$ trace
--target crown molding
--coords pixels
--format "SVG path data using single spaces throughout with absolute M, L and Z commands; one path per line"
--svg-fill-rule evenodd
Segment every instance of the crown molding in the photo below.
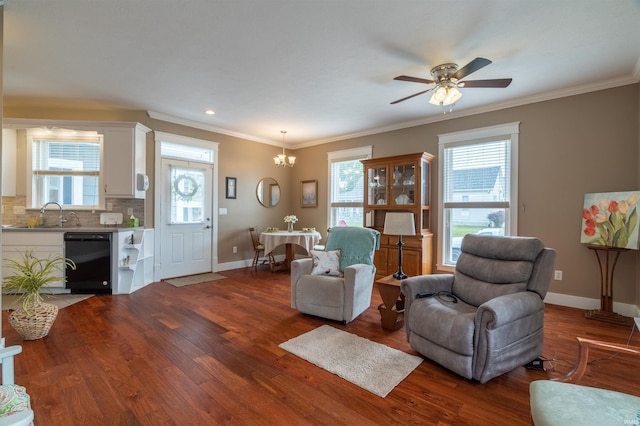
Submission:
M 640 79 L 640 58 L 634 70 L 633 75 L 629 76 L 551 91 L 523 97 L 517 99 L 490 104 L 479 107 L 464 109 L 456 109 L 452 114 L 440 114 L 422 119 L 408 121 L 347 134 L 295 144 L 296 145 L 286 144 L 285 148 L 292 150 L 378 134 L 444 121 L 510 108 L 572 96 L 638 83 Z M 240 138 L 278 147 L 282 147 L 282 142 L 270 140 L 251 135 L 233 131 L 214 126 L 153 111 L 147 111 L 149 117 L 163 121 Z
M 179 125 L 226 135 L 256 142 L 279 147 L 282 147 L 282 142 L 274 141 L 243 133 L 233 131 L 215 126 L 166 114 L 148 110 L 147 114 L 150 118 Z M 292 149 L 291 147 L 285 145 L 285 148 Z
M 634 76 L 626 77 L 562 89 L 524 97 L 508 101 L 498 102 L 474 108 L 462 109 L 456 109 L 454 113 L 446 114 L 442 114 L 432 117 L 404 122 L 344 135 L 297 144 L 295 148 L 302 148 L 377 134 L 419 126 L 463 117 L 541 102 L 571 96 L 638 83 L 640 80 L 639 74 Z M 638 63 L 638 68 L 640 68 L 640 59 Z

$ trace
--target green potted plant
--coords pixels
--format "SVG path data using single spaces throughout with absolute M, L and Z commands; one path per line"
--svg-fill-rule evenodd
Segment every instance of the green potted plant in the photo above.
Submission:
M 57 316 L 58 306 L 44 302 L 41 293 L 42 288 L 46 285 L 61 280 L 60 275 L 56 272 L 62 272 L 62 280 L 65 281 L 63 269 L 67 267 L 75 269 L 75 263 L 71 260 L 60 255 L 56 255 L 45 258 L 39 258 L 33 255 L 33 251 L 28 250 L 21 254 L 21 259 L 5 259 L 5 267 L 14 273 L 3 278 L 3 287 L 5 291 L 19 294 L 23 305 L 9 314 L 8 321 L 17 332 L 26 340 L 35 340 L 46 336 Z

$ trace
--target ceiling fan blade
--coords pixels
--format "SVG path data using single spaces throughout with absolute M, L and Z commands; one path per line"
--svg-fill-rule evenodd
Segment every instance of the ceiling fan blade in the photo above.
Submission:
M 434 89 L 432 88 L 425 90 L 414 94 L 398 100 L 391 102 L 391 104 L 396 104 L 414 97 L 425 93 L 430 91 Z
M 492 63 L 492 61 L 484 58 L 478 57 L 473 60 L 469 63 L 460 69 L 454 74 L 451 77 L 452 80 L 460 80 L 471 74 Z
M 432 84 L 436 81 L 424 79 L 416 77 L 402 75 L 394 78 L 394 80 L 396 80 L 414 82 L 428 84 Z
M 500 79 L 478 80 L 473 80 L 461 82 L 459 83 L 459 87 L 464 88 L 484 88 L 482 87 L 491 88 L 505 88 L 509 86 L 512 81 L 511 77 L 506 79 Z

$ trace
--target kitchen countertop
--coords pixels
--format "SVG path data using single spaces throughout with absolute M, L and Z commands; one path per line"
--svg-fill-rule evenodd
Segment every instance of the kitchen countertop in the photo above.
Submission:
M 104 232 L 120 232 L 136 230 L 144 230 L 144 227 L 109 226 L 77 227 L 28 227 L 12 226 L 2 225 L 2 232 Z

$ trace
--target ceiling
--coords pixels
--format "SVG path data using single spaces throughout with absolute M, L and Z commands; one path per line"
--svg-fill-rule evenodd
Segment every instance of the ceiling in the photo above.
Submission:
M 282 144 L 281 130 L 287 130 L 286 146 L 296 148 L 533 102 L 629 84 L 640 81 L 640 0 L 305 0 L 6 0 L 4 11 L 4 93 L 6 105 L 16 107 L 35 103 L 42 106 L 82 105 L 94 109 L 119 108 L 149 111 L 156 117 L 271 144 Z M 402 74 L 431 79 L 430 68 L 450 61 L 462 66 L 478 56 L 494 61 L 467 79 L 514 78 L 509 88 L 466 88 L 451 114 L 429 103 L 430 93 L 393 105 L 389 103 L 430 87 L 423 84 L 392 80 Z M 212 117 L 203 113 L 208 107 L 216 112 Z

